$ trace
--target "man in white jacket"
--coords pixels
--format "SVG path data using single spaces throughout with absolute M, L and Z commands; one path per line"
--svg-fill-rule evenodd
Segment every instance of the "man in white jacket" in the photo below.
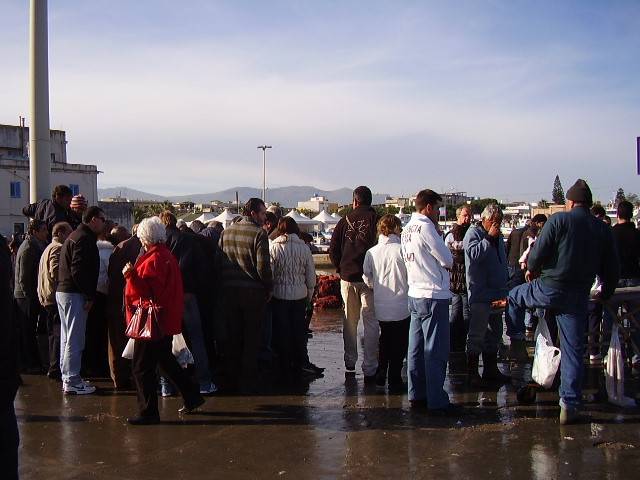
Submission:
M 438 213 L 442 197 L 434 191 L 426 189 L 418 192 L 415 202 L 416 211 L 403 231 L 401 238 L 402 250 L 407 269 L 409 289 L 409 309 L 411 316 L 409 335 L 408 364 L 408 396 L 413 407 L 427 407 L 430 413 L 438 415 L 449 415 L 457 413 L 457 409 L 450 403 L 448 395 L 443 387 L 446 375 L 447 364 L 450 348 L 450 337 L 448 315 L 448 308 L 451 296 L 449 273 L 447 269 L 452 267 L 453 257 L 443 240 L 438 225 Z

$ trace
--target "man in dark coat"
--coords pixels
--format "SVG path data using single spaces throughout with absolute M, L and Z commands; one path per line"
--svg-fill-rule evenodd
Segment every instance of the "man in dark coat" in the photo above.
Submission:
M 55 224 L 59 222 L 68 222 L 73 226 L 77 225 L 76 217 L 71 213 L 70 208 L 71 202 L 73 197 L 71 189 L 66 185 L 59 185 L 54 188 L 51 199 L 44 199 L 38 202 L 30 204 L 22 209 L 22 213 L 29 218 L 40 220 L 45 222 L 50 236 Z

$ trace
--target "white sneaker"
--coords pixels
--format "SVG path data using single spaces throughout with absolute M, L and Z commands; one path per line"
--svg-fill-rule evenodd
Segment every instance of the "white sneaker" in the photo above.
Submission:
M 65 394 L 71 394 L 82 395 L 91 394 L 96 391 L 96 387 L 89 384 L 82 380 L 79 384 L 73 385 L 68 384 L 64 385 L 63 390 Z
M 208 385 L 202 386 L 201 384 L 200 389 L 200 394 L 212 394 L 217 392 L 218 390 L 217 386 L 212 382 Z

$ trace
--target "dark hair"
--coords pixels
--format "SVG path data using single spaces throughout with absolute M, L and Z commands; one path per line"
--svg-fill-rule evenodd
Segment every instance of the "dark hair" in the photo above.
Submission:
M 73 193 L 69 186 L 65 185 L 58 185 L 53 189 L 52 194 L 52 198 L 55 199 L 56 197 L 73 196 Z
M 618 204 L 617 209 L 617 214 L 618 218 L 626 220 L 631 220 L 633 213 L 633 206 L 628 200 L 623 200 Z
M 34 219 L 29 222 L 27 232 L 31 235 L 35 234 L 43 225 L 47 225 L 44 221 L 36 219 Z
M 598 217 L 602 217 L 606 216 L 606 212 L 604 208 L 600 205 L 599 204 L 597 205 L 593 205 L 591 208 L 591 212 L 594 216 Z
M 100 208 L 96 206 L 90 206 L 84 213 L 82 220 L 84 224 L 89 224 L 94 217 L 98 217 L 101 213 L 104 215 L 104 211 Z
M 539 223 L 540 222 L 546 222 L 548 219 L 546 215 L 542 214 L 537 214 L 532 217 L 531 222 Z
M 293 234 L 300 235 L 300 231 L 296 221 L 292 218 L 286 216 L 281 218 L 278 222 L 277 229 L 278 235 Z
M 261 206 L 265 206 L 263 199 L 253 197 L 249 199 L 246 203 L 243 208 L 243 216 L 250 216 L 252 212 L 258 212 Z
M 159 216 L 160 219 L 165 226 L 166 227 L 173 227 L 175 228 L 177 223 L 177 219 L 175 215 L 169 210 L 164 210 Z
M 416 196 L 415 205 L 418 212 L 425 208 L 428 205 L 436 205 L 437 203 L 442 201 L 442 197 L 434 191 L 429 189 L 425 189 L 418 192 Z
M 199 220 L 193 220 L 190 225 L 191 230 L 192 230 L 196 233 L 198 233 L 205 228 L 205 225 Z
M 55 223 L 52 229 L 52 236 L 57 237 L 60 233 L 67 232 L 69 233 L 73 231 L 73 229 L 69 223 L 65 221 L 62 221 Z
M 267 222 L 275 226 L 276 226 L 278 222 L 278 218 L 275 213 L 271 212 L 272 211 L 267 211 L 266 214 L 266 222 Z
M 353 198 L 359 205 L 368 206 L 372 205 L 372 195 L 371 191 L 368 187 L 364 186 L 358 186 L 353 192 Z

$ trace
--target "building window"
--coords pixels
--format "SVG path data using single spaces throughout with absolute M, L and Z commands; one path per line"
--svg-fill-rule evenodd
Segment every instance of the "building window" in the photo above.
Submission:
M 19 182 L 10 182 L 10 197 L 13 198 L 21 198 L 21 182 L 17 181 Z
M 72 195 L 75 196 L 79 194 L 79 185 L 77 184 L 70 184 L 69 186 L 72 192 Z

